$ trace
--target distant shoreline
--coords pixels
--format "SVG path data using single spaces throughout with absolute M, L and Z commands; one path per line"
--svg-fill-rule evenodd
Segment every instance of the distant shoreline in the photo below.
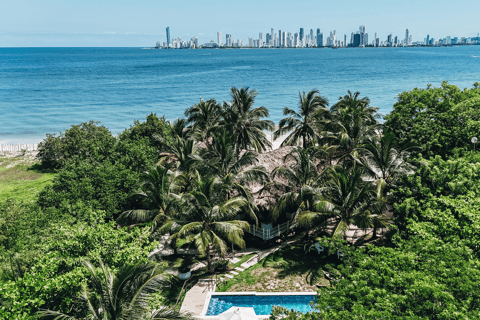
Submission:
M 400 46 L 380 46 L 352 47 L 348 46 L 336 47 L 283 47 L 225 47 L 205 47 L 201 46 L 197 48 L 169 48 L 169 49 L 161 47 L 142 47 L 142 49 L 163 50 L 191 50 L 208 49 L 221 50 L 244 49 L 265 49 L 269 50 L 280 49 L 382 49 L 405 48 L 437 48 L 454 47 L 475 46 L 480 45 L 480 43 L 476 44 L 463 44 L 441 45 L 430 45 Z

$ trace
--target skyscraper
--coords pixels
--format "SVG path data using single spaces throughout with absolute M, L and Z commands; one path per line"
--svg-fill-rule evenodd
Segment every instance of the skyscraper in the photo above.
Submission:
M 311 44 L 313 45 L 315 41 L 314 42 L 315 37 L 314 39 L 314 33 L 312 28 L 310 31 L 310 41 L 312 42 Z
M 282 34 L 282 47 L 286 47 L 286 31 L 283 31 Z
M 368 46 L 368 34 L 364 31 L 366 30 L 365 26 L 360 26 L 359 29 L 360 38 L 360 42 L 359 46 Z
M 406 29 L 405 38 L 405 44 L 408 45 L 409 45 L 409 31 L 410 30 Z
M 347 45 L 347 36 L 345 33 L 343 36 L 343 46 L 346 47 Z
M 223 32 L 219 31 L 217 33 L 217 42 L 218 46 L 220 46 L 221 48 L 222 44 L 222 33 Z
M 260 32 L 259 35 L 259 47 L 263 47 L 263 33 Z
M 430 45 L 430 36 L 428 35 L 427 34 L 426 43 L 427 46 Z
M 166 29 L 167 45 L 167 49 L 171 48 L 170 47 L 170 30 L 168 26 Z
M 304 41 L 304 28 L 300 28 L 300 41 Z
M 283 31 L 279 30 L 278 35 L 278 47 L 282 47 L 282 32 Z
M 321 47 L 323 44 L 320 43 L 320 35 L 321 33 L 320 28 L 317 28 L 316 42 L 316 46 L 319 47 Z

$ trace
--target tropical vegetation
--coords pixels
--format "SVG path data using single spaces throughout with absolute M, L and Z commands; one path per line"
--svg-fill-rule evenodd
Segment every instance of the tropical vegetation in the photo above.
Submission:
M 480 201 L 480 154 L 471 138 L 480 135 L 480 84 L 464 90 L 445 82 L 441 86 L 402 92 L 383 123 L 376 107 L 358 92 L 348 92 L 332 105 L 316 90 L 300 93 L 298 110 L 287 107 L 277 129 L 269 119 L 268 108 L 255 106 L 256 91 L 246 88 L 231 88 L 231 101 L 202 100 L 185 111 L 185 118 L 171 122 L 152 113 L 144 122 L 138 121 L 116 137 L 96 121 L 75 125 L 60 135 L 49 135 L 40 145 L 33 177 L 48 177 L 40 189 L 34 188 L 27 202 L 25 192 L 0 199 L 0 317 L 4 319 L 72 318 L 115 319 L 119 318 L 185 319 L 190 315 L 178 313 L 183 283 L 168 274 L 168 268 L 180 266 L 152 254 L 159 244 L 173 246 L 173 257 L 184 258 L 176 248 L 195 250 L 195 260 L 205 262 L 206 270 L 196 275 L 208 277 L 215 273 L 227 254 L 262 242 L 249 233 L 251 226 L 288 221 L 293 228 L 273 241 L 283 241 L 292 235 L 301 235 L 295 244 L 263 260 L 262 267 L 282 269 L 281 274 L 302 274 L 311 286 L 318 284 L 320 295 L 313 313 L 303 314 L 277 309 L 271 317 L 326 319 L 475 319 L 480 313 Z M 261 160 L 282 151 L 282 159 L 273 167 Z M 283 139 L 281 151 L 273 151 L 267 132 L 272 133 L 274 139 Z M 17 166 L 0 168 L 0 182 L 8 174 L 24 170 Z M 327 249 L 321 255 L 307 250 L 317 240 Z M 258 199 L 267 195 L 276 200 L 272 206 L 260 206 Z M 364 230 L 364 236 L 358 239 L 351 238 L 351 228 Z M 241 280 L 250 285 L 256 277 L 242 275 Z M 194 263 L 185 258 L 181 266 Z

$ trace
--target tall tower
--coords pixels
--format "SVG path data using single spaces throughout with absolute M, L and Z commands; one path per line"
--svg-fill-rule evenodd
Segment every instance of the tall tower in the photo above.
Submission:
M 310 31 L 310 40 L 313 46 L 314 42 L 314 38 L 315 40 L 314 36 L 314 32 L 312 28 Z
M 171 48 L 170 47 L 170 29 L 168 26 L 166 29 L 167 45 L 167 49 Z
M 304 28 L 300 28 L 300 41 L 304 41 Z
M 409 45 L 409 31 L 410 30 L 406 29 L 405 38 L 405 44 L 408 45 Z
M 317 47 L 321 47 L 323 45 L 320 42 L 320 32 L 321 34 L 320 28 L 317 28 L 316 41 L 316 45 Z
M 263 34 L 261 31 L 259 34 L 259 47 L 263 47 Z
M 282 47 L 282 32 L 283 31 L 279 30 L 278 35 L 278 47 Z
M 223 32 L 219 31 L 217 33 L 217 42 L 218 46 L 220 46 L 221 48 L 222 44 L 222 33 Z

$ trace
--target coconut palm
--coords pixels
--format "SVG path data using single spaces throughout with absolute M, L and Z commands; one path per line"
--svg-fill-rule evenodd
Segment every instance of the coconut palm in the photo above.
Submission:
M 376 125 L 376 119 L 380 118 L 380 115 L 378 113 L 378 107 L 370 107 L 370 99 L 367 97 L 359 98 L 360 94 L 358 91 L 352 94 L 350 90 L 348 90 L 348 94 L 342 97 L 339 97 L 339 101 L 333 105 L 330 111 L 335 114 L 341 117 L 345 116 L 357 118 L 362 118 L 364 123 L 367 125 Z
M 153 221 L 152 228 L 152 234 L 160 223 L 173 216 L 181 205 L 182 200 L 179 194 L 180 189 L 175 181 L 176 175 L 171 170 L 171 164 L 159 165 L 153 170 L 142 175 L 142 181 L 140 191 L 135 192 L 132 197 L 136 198 L 142 208 L 125 211 L 119 217 L 117 221 L 122 224 L 133 222 L 137 223 L 142 222 L 149 222 Z
M 248 185 L 255 182 L 263 185 L 269 182 L 269 176 L 266 170 L 263 166 L 254 166 L 258 161 L 258 154 L 253 151 L 246 151 L 239 154 L 239 150 L 234 147 L 231 135 L 224 130 L 215 133 L 214 137 L 212 147 L 202 153 L 202 158 L 212 174 L 220 179 L 227 192 L 227 200 L 233 191 L 237 192 L 249 201 L 250 205 L 254 208 L 252 197 Z
M 287 117 L 282 119 L 279 123 L 279 127 L 273 134 L 274 141 L 286 133 L 291 132 L 282 143 L 281 146 L 291 146 L 298 145 L 299 140 L 302 140 L 304 149 L 308 147 L 308 143 L 316 139 L 318 135 L 318 127 L 323 117 L 327 112 L 328 101 L 325 97 L 321 96 L 318 90 L 314 89 L 307 94 L 304 92 L 299 94 L 300 101 L 299 102 L 298 112 L 295 111 L 287 107 L 284 108 L 283 113 Z
M 357 149 L 358 155 L 355 157 L 358 163 L 359 163 L 367 168 L 371 176 L 377 180 L 377 185 L 381 179 L 386 185 L 386 189 L 388 193 L 390 187 L 394 185 L 398 178 L 403 175 L 414 171 L 414 166 L 409 161 L 414 151 L 419 148 L 413 146 L 409 146 L 402 150 L 397 148 L 395 134 L 387 129 L 382 133 L 378 132 L 371 136 L 367 137 L 363 146 Z
M 318 173 L 315 164 L 314 159 L 310 154 L 311 149 L 305 149 L 297 147 L 284 157 L 284 162 L 291 160 L 295 163 L 288 167 L 282 166 L 276 167 L 272 173 L 272 180 L 278 181 L 266 187 L 271 187 L 283 190 L 284 194 L 278 199 L 277 203 L 272 211 L 272 217 L 275 221 L 280 215 L 290 209 L 296 216 L 302 212 L 312 210 L 314 204 L 316 200 L 319 191 L 316 187 L 318 182 Z M 283 181 L 283 183 L 279 183 L 278 180 Z
M 236 197 L 226 201 L 224 199 L 224 191 L 221 184 L 217 179 L 210 177 L 204 177 L 196 181 L 196 187 L 191 191 L 184 195 L 185 203 L 184 211 L 165 223 L 158 231 L 163 234 L 171 233 L 171 240 L 182 238 L 189 242 L 193 242 L 201 255 L 207 257 L 208 265 L 210 272 L 214 271 L 212 263 L 212 254 L 214 250 L 222 255 L 226 253 L 228 247 L 227 242 L 241 248 L 245 248 L 245 243 L 243 239 L 244 231 L 249 229 L 249 225 L 246 221 L 236 220 L 236 216 L 243 210 L 241 209 L 248 207 L 248 201 L 242 197 Z
M 351 156 L 355 149 L 361 147 L 368 136 L 375 132 L 378 124 L 375 119 L 379 117 L 377 113 L 378 108 L 369 106 L 370 101 L 367 97 L 359 99 L 359 92 L 352 93 L 348 90 L 348 95 L 339 98 L 339 100 L 330 110 L 329 117 L 324 124 L 325 130 L 320 140 L 321 144 L 326 144 L 335 147 L 334 158 L 346 160 L 351 160 Z
M 207 101 L 201 99 L 199 103 L 192 106 L 185 111 L 185 115 L 187 118 L 187 123 L 189 123 L 193 129 L 196 140 L 200 141 L 204 141 L 208 139 L 211 135 L 212 131 L 218 124 L 220 120 L 221 112 L 221 105 L 217 103 L 215 99 L 211 99 Z
M 223 109 L 223 119 L 221 122 L 221 126 L 232 133 L 234 142 L 238 150 L 254 150 L 258 152 L 264 151 L 272 147 L 263 130 L 273 131 L 274 127 L 274 123 L 269 120 L 263 120 L 261 119 L 269 116 L 269 112 L 267 108 L 263 107 L 254 108 L 255 99 L 257 92 L 248 88 L 244 88 L 238 89 L 232 86 L 231 91 L 232 102 L 228 103 L 224 102 Z
M 315 205 L 315 209 L 298 215 L 297 221 L 300 226 L 312 226 L 325 223 L 325 217 L 333 217 L 335 220 L 335 226 L 332 235 L 334 237 L 343 236 L 347 230 L 349 225 L 353 224 L 363 229 L 371 228 L 372 224 L 372 212 L 370 206 L 375 198 L 375 190 L 373 184 L 363 181 L 364 169 L 354 164 L 353 167 L 347 169 L 340 166 L 333 166 L 329 168 L 323 173 L 324 182 Z
M 140 320 L 149 319 L 166 319 L 184 320 L 192 318 L 187 314 L 182 314 L 169 307 L 161 307 L 160 309 L 150 310 L 149 304 L 153 301 L 153 293 L 169 288 L 172 284 L 172 280 L 168 278 L 159 272 L 158 268 L 150 264 L 127 265 L 121 268 L 116 274 L 107 266 L 100 264 L 100 272 L 89 262 L 83 262 L 90 273 L 91 277 L 90 286 L 83 286 L 80 299 L 81 303 L 80 307 L 86 311 L 87 318 L 82 315 L 71 316 L 59 312 L 48 310 L 41 310 L 37 312 L 37 316 L 42 319 L 68 320 L 77 319 L 99 319 L 97 320 L 136 319 Z

